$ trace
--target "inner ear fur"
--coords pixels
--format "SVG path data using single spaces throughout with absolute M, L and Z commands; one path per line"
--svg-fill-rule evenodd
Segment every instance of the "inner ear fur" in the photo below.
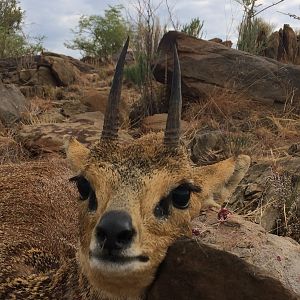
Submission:
M 78 172 L 84 169 L 85 166 L 87 162 L 90 152 L 90 150 L 83 145 L 74 138 L 70 138 L 69 140 L 65 140 L 65 149 L 67 157 L 68 160 L 74 172 Z
M 249 156 L 245 155 L 239 155 L 239 156 L 230 158 L 228 159 L 212 165 L 201 167 L 197 167 L 196 173 L 198 173 L 199 182 L 202 186 L 205 198 L 202 204 L 202 208 L 209 206 L 213 206 L 220 207 L 225 200 L 229 198 L 245 175 L 250 165 L 251 160 Z

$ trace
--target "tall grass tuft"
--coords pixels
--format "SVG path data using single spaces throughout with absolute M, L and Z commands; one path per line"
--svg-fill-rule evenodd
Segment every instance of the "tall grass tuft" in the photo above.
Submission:
M 127 81 L 131 82 L 136 85 L 141 89 L 145 84 L 146 83 L 147 69 L 147 64 L 145 55 L 141 54 L 140 54 L 135 64 L 127 67 L 124 70 L 124 77 Z
M 267 47 L 268 36 L 269 37 L 273 30 L 273 25 L 266 22 L 260 18 L 254 18 L 252 19 L 244 18 L 239 27 L 239 35 L 237 44 L 237 48 L 240 50 L 257 55 L 262 55 Z

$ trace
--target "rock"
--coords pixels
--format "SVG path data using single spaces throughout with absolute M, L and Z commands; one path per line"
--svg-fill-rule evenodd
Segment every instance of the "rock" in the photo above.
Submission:
M 282 35 L 284 50 L 285 55 L 285 59 L 286 61 L 294 63 L 296 59 L 298 52 L 297 38 L 296 34 L 292 28 L 287 24 L 284 24 Z
M 278 54 L 280 43 L 280 36 L 278 31 L 276 31 L 271 34 L 267 41 L 267 46 L 265 50 L 264 51 L 265 56 L 276 60 L 278 59 Z
M 62 100 L 55 102 L 54 101 L 55 106 L 60 108 L 60 111 L 62 115 L 68 118 L 78 114 L 81 114 L 86 112 L 90 112 L 91 110 L 88 106 L 84 105 L 81 101 L 77 99 L 78 100 L 73 99 L 75 100 Z
M 62 122 L 66 119 L 65 118 L 61 113 L 61 109 L 57 107 L 51 107 L 49 104 L 48 108 L 45 104 L 45 108 L 40 107 L 32 105 L 32 103 L 31 102 L 29 111 L 22 114 L 22 124 L 29 125 L 36 125 L 50 123 L 55 123 Z
M 215 42 L 223 45 L 229 48 L 231 48 L 233 44 L 232 41 L 228 40 L 224 41 L 222 39 L 218 38 L 214 38 L 207 41 L 214 42 Z
M 109 87 L 100 90 L 90 89 L 84 91 L 82 96 L 80 100 L 84 105 L 88 106 L 91 110 L 92 111 L 101 111 L 104 115 L 105 113 L 106 107 L 110 89 Z
M 5 85 L 0 81 L 0 121 L 1 121 L 6 125 L 8 125 L 20 119 L 21 113 L 25 111 L 26 111 L 27 100 L 25 98 L 18 88 L 14 85 Z
M 81 99 L 80 99 L 83 104 L 89 107 L 91 111 L 99 111 L 105 114 L 107 104 L 108 96 L 109 98 L 110 87 L 105 87 L 107 88 L 97 89 L 99 90 L 92 89 L 86 90 L 83 94 Z M 129 108 L 127 104 L 123 93 L 121 96 L 121 100 L 119 109 L 120 115 L 120 123 L 123 124 L 128 124 L 129 116 Z
M 154 115 L 146 117 L 142 120 L 141 127 L 142 132 L 144 133 L 155 132 L 164 131 L 166 127 L 166 124 L 168 115 L 166 114 L 154 114 Z M 184 133 L 188 128 L 188 122 L 181 120 L 181 132 Z
M 73 116 L 67 121 L 62 123 L 23 125 L 19 132 L 19 137 L 26 147 L 32 151 L 43 152 L 57 152 L 64 151 L 64 137 L 74 137 L 83 144 L 89 146 L 99 140 L 103 123 L 104 117 L 101 112 L 88 112 L 86 113 L 78 114 Z M 120 139 L 126 140 L 131 138 L 129 135 L 122 131 L 119 132 Z
M 219 154 L 223 152 L 225 147 L 225 138 L 221 131 L 208 131 L 196 133 L 193 139 L 190 144 L 191 152 L 191 158 L 195 163 L 203 165 L 215 163 L 220 160 Z
M 20 86 L 20 90 L 23 95 L 27 98 L 39 97 L 40 98 L 53 98 L 53 89 L 48 86 L 37 85 L 33 86 L 29 86 L 25 85 L 26 86 Z
M 190 142 L 189 146 L 191 150 L 191 157 L 192 161 L 198 165 L 209 165 L 220 161 L 228 158 L 234 155 L 242 154 L 249 154 L 249 145 L 250 145 L 249 141 L 254 138 L 248 133 L 241 131 L 231 132 L 220 130 L 211 130 L 204 128 L 193 132 L 193 137 Z
M 209 39 L 208 41 L 218 43 L 222 43 L 222 39 L 218 38 L 211 38 L 213 39 Z
M 160 42 L 158 49 L 160 55 L 155 64 L 154 73 L 155 79 L 162 83 L 165 81 L 165 52 L 168 56 L 168 61 L 167 65 L 168 71 L 168 85 L 171 85 L 173 58 L 171 47 L 175 42 L 177 43 L 182 75 L 182 92 L 185 97 L 195 99 L 206 97 L 217 90 L 222 91 L 231 90 L 243 94 L 246 98 L 255 100 L 266 103 L 272 103 L 277 102 L 283 105 L 286 101 L 286 88 L 288 87 L 295 90 L 294 101 L 294 105 L 299 106 L 300 92 L 300 68 L 296 66 L 283 64 L 271 59 L 253 55 L 240 51 L 226 47 L 220 44 L 199 39 L 175 31 L 166 33 Z
M 15 81 L 16 85 L 19 81 L 19 83 L 28 85 L 32 86 L 39 85 L 46 85 L 54 87 L 58 85 L 58 84 L 53 76 L 50 68 L 45 67 L 41 67 L 37 70 L 38 69 L 25 69 L 20 71 L 19 74 L 19 79 L 17 83 Z
M 256 199 L 261 198 L 263 195 L 264 188 L 260 185 L 256 183 L 249 183 L 245 189 L 244 194 L 244 198 L 245 196 L 246 201 L 250 201 Z
M 233 210 L 242 215 L 247 215 L 249 219 L 259 224 L 269 232 L 290 236 L 300 243 L 300 157 L 293 157 L 292 156 L 276 161 L 263 161 L 253 164 L 235 192 L 228 201 L 227 206 L 229 209 Z
M 298 40 L 297 41 L 297 36 L 293 29 L 287 24 L 284 24 L 284 28 L 272 33 L 267 42 L 267 47 L 264 52 L 264 55 L 271 58 L 287 63 L 300 64 L 300 44 Z
M 49 64 L 52 73 L 55 79 L 58 84 L 58 86 L 67 86 L 74 83 L 75 81 L 79 79 L 79 73 L 78 69 L 77 72 L 72 64 L 63 58 L 62 57 L 50 56 L 43 56 L 43 63 Z
M 47 57 L 53 57 L 60 58 L 68 62 L 77 68 L 80 72 L 85 73 L 92 73 L 96 72 L 94 67 L 79 60 L 66 55 L 49 52 L 44 52 L 40 55 L 31 55 L 23 56 L 16 58 L 10 58 L 0 59 L 0 73 L 5 73 L 19 70 L 20 69 L 37 69 L 42 66 L 51 67 L 49 63 L 42 58 Z
M 38 85 L 63 86 L 67 86 L 75 82 L 81 80 L 81 74 L 95 73 L 96 72 L 95 68 L 78 60 L 71 57 L 49 52 L 45 52 L 41 55 L 29 56 L 24 56 L 14 59 L 9 58 L 0 60 L 0 74 L 5 83 L 12 83 L 20 85 L 24 84 L 28 85 Z
M 233 43 L 231 42 L 233 41 L 227 40 L 225 42 L 224 40 L 221 44 L 229 48 L 232 48 Z
M 156 279 L 149 291 L 147 299 L 151 300 L 170 299 L 203 299 L 207 300 L 224 299 L 236 300 L 247 299 L 264 300 L 268 299 L 277 300 L 293 300 L 300 299 L 300 286 L 299 282 L 300 266 L 300 245 L 288 238 L 280 237 L 266 233 L 260 226 L 244 220 L 236 215 L 230 215 L 228 220 L 218 225 L 216 213 L 211 211 L 194 222 L 193 227 L 196 234 L 193 239 L 180 240 L 170 247 L 166 257 L 160 268 Z

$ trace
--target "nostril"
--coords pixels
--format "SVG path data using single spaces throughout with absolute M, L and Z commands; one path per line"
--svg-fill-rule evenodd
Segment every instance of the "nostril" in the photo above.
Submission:
M 104 243 L 107 238 L 107 236 L 104 230 L 103 229 L 98 227 L 96 232 L 97 240 L 102 243 Z
M 120 232 L 117 237 L 117 243 L 121 245 L 125 245 L 130 244 L 133 238 L 134 234 L 134 230 L 125 230 L 121 232 Z

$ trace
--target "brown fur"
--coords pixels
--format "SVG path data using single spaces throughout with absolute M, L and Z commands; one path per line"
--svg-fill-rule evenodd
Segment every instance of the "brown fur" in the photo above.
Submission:
M 130 143 L 98 144 L 89 150 L 72 138 L 68 145 L 67 154 L 74 171 L 88 179 L 96 193 L 98 205 L 97 211 L 89 214 L 86 200 L 78 204 L 75 200 L 74 189 L 66 182 L 70 171 L 60 162 L 55 164 L 55 169 L 48 166 L 48 162 L 30 165 L 26 164 L 11 169 L 7 166 L 2 167 L 0 178 L 1 200 L 1 214 L 4 214 L 1 226 L 1 241 L 5 241 L 1 253 L 2 280 L 0 293 L 6 300 L 15 297 L 22 299 L 138 299 L 143 297 L 147 287 L 151 284 L 158 266 L 164 258 L 168 248 L 178 237 L 191 234 L 190 223 L 204 205 L 220 205 L 233 191 L 249 167 L 249 156 L 239 156 L 207 167 L 196 167 L 191 163 L 187 150 L 182 146 L 176 151 L 171 151 L 164 147 L 161 134 L 150 134 Z M 113 271 L 106 268 L 99 268 L 91 263 L 89 256 L 89 250 L 95 234 L 95 227 L 105 212 L 118 209 L 126 211 L 131 215 L 137 234 L 128 251 L 137 255 L 141 254 L 149 257 L 148 263 L 140 262 L 126 269 L 119 268 Z M 188 209 L 180 210 L 172 207 L 169 217 L 163 220 L 156 218 L 153 213 L 155 205 L 182 181 L 188 181 L 200 187 L 202 191 L 192 194 Z M 75 257 L 76 237 L 80 239 L 77 258 Z M 77 213 L 80 221 L 77 227 Z

